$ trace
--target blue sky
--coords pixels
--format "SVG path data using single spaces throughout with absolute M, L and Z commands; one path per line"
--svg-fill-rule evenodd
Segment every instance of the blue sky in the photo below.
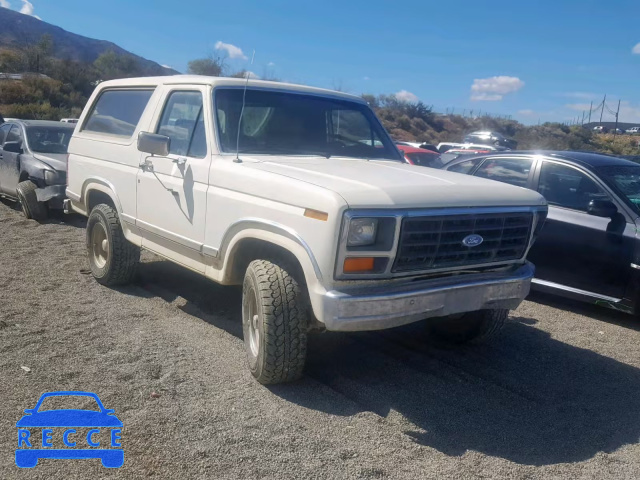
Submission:
M 637 54 L 631 52 L 640 41 L 640 3 L 623 0 L 613 2 L 560 0 L 501 1 L 327 0 L 322 2 L 239 0 L 228 2 L 197 0 L 111 0 L 105 3 L 75 0 L 0 0 L 0 5 L 9 3 L 11 8 L 28 12 L 74 33 L 109 40 L 137 54 L 185 72 L 188 60 L 209 55 L 221 41 L 232 54 L 228 64 L 235 69 L 246 68 L 260 75 L 267 69 L 283 80 L 330 88 L 337 87 L 352 93 L 397 94 L 406 99 L 418 98 L 440 111 L 455 108 L 455 112 L 472 109 L 511 116 L 526 123 L 550 120 L 566 121 L 579 115 L 592 99 L 596 105 L 607 92 L 608 106 L 615 110 L 619 98 L 622 102 L 620 121 L 640 122 L 640 89 L 637 81 L 640 70 L 640 45 Z M 254 66 L 248 65 L 254 48 L 256 52 Z

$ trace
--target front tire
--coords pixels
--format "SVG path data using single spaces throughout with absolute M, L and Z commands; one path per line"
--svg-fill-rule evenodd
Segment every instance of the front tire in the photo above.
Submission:
M 430 333 L 439 339 L 451 343 L 461 344 L 466 343 L 483 343 L 489 341 L 498 335 L 504 324 L 508 316 L 509 310 L 505 309 L 489 309 L 470 312 L 457 316 L 452 316 L 429 320 Z
M 262 384 L 274 384 L 293 381 L 301 377 L 306 359 L 307 345 L 307 328 L 309 321 L 309 309 L 306 291 L 294 273 L 294 269 L 285 262 L 261 260 L 255 260 L 250 263 L 246 271 L 243 286 L 243 303 L 242 308 L 243 334 L 249 368 L 253 376 Z
M 38 202 L 36 192 L 37 186 L 32 181 L 28 180 L 19 183 L 16 189 L 16 193 L 24 216 L 28 219 L 33 219 L 40 222 L 47 218 L 47 205 L 41 202 Z
M 92 210 L 87 223 L 86 232 L 86 241 L 91 272 L 96 280 L 101 284 L 107 286 L 123 285 L 129 283 L 135 275 L 140 256 L 140 249 L 125 238 L 118 216 L 117 211 L 107 204 L 99 204 Z

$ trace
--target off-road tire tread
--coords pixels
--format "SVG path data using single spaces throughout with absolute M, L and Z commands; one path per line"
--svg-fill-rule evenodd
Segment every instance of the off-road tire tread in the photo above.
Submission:
M 111 266 L 106 276 L 99 278 L 94 273 L 94 276 L 99 283 L 106 286 L 114 286 L 127 284 L 132 281 L 136 273 L 140 257 L 140 248 L 131 243 L 125 237 L 121 225 L 117 211 L 107 204 L 99 204 L 92 209 L 90 217 L 99 211 L 106 221 L 110 238 L 110 245 L 112 261 Z M 91 232 L 87 228 L 87 249 L 90 250 L 91 246 Z M 90 262 L 92 274 L 94 270 L 94 265 Z
M 488 342 L 495 338 L 500 332 L 503 327 L 506 320 L 508 318 L 509 310 L 503 309 L 488 309 L 477 313 L 482 313 L 485 317 L 485 322 L 483 328 L 478 333 L 478 335 L 471 339 L 469 343 L 479 344 Z
M 258 281 L 257 290 L 263 313 L 264 337 L 264 364 L 258 381 L 263 384 L 271 384 L 289 382 L 299 379 L 302 375 L 306 359 L 307 348 L 308 303 L 305 289 L 301 286 L 295 276 L 291 274 L 293 270 L 283 261 L 255 260 L 250 263 L 249 268 L 253 269 Z
M 26 218 L 35 220 L 36 221 L 44 221 L 47 217 L 47 209 L 45 204 L 38 201 L 36 192 L 37 186 L 29 180 L 18 183 L 17 190 L 18 198 L 21 203 L 24 202 L 27 213 Z
M 439 319 L 439 323 L 432 326 L 432 333 L 439 339 L 449 343 L 462 344 L 479 344 L 486 343 L 497 337 L 508 317 L 509 310 L 505 309 L 488 309 L 466 313 L 461 319 L 452 320 L 452 322 L 458 322 L 458 329 L 454 328 L 448 332 L 446 318 Z M 460 321 L 465 321 L 465 316 L 468 323 L 467 331 L 459 329 Z

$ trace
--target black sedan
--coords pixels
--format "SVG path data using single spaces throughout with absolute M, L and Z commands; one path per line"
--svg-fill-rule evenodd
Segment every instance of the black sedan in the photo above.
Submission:
M 538 191 L 545 197 L 549 205 L 548 219 L 528 257 L 536 266 L 535 288 L 633 313 L 640 314 L 640 240 L 636 233 L 640 227 L 640 165 L 617 157 L 581 152 L 561 152 L 541 151 L 498 153 L 455 160 L 442 168 L 447 170 L 495 180 Z
M 61 208 L 65 194 L 67 159 L 67 147 L 76 125 L 51 121 L 30 121 L 10 120 L 0 126 L 0 195 L 20 202 L 25 217 L 40 220 L 46 219 L 48 208 Z

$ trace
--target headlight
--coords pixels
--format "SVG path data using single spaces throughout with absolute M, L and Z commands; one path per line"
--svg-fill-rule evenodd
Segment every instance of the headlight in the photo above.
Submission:
M 59 183 L 59 176 L 57 172 L 56 171 L 48 170 L 44 170 L 44 179 L 46 184 L 49 185 L 54 185 L 58 183 Z
M 378 219 L 364 218 L 354 218 L 350 221 L 348 234 L 347 245 L 351 247 L 373 245 L 376 240 L 376 234 L 378 223 Z

